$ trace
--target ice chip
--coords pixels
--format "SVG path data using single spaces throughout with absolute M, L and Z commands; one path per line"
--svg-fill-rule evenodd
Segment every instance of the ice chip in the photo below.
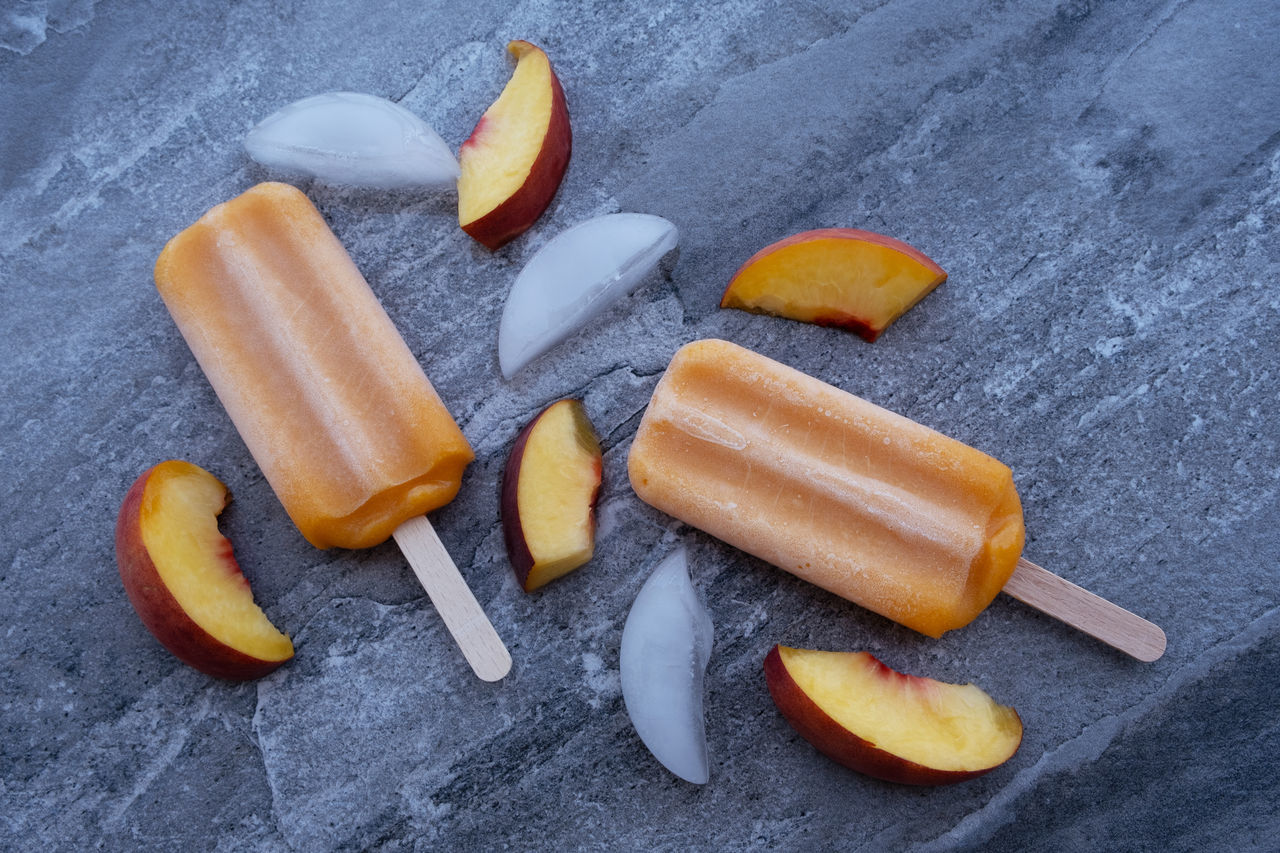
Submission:
M 453 187 L 460 173 L 456 158 L 441 137 L 417 116 L 395 103 L 372 95 L 348 92 L 331 92 L 298 100 L 264 119 L 246 136 L 245 149 L 255 161 L 282 172 L 311 176 L 330 184 L 379 189 L 424 187 L 443 188 Z
M 662 561 L 642 587 L 627 618 L 622 635 L 620 654 L 620 679 L 625 706 L 636 731 L 648 749 L 671 772 L 690 783 L 706 784 L 709 774 L 703 712 L 703 682 L 712 647 L 713 626 L 708 610 L 700 603 L 689 579 L 686 548 L 680 547 Z
M 561 232 L 540 249 L 520 272 L 505 304 L 499 332 L 499 359 L 503 376 L 509 378 L 526 365 L 555 346 L 621 298 L 634 290 L 678 242 L 678 228 L 663 217 L 633 213 L 614 213 L 593 218 Z

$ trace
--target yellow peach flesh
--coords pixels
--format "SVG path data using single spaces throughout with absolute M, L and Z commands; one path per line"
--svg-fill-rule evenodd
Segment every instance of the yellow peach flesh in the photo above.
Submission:
M 924 678 L 903 675 L 885 667 L 867 653 L 827 652 L 779 647 L 782 662 L 799 689 L 842 727 L 885 752 L 930 768 L 947 771 L 972 771 L 993 767 L 1008 759 L 1020 744 L 1022 725 L 1015 711 L 997 704 L 975 685 L 955 685 Z
M 164 585 L 192 621 L 222 643 L 263 660 L 285 660 L 294 654 L 290 639 L 275 628 L 253 600 L 249 584 L 233 562 L 231 543 L 218 532 L 216 520 L 226 501 L 226 488 L 215 478 L 197 466 L 175 461 L 154 472 L 143 497 L 139 518 L 143 543 Z
M 895 247 L 897 241 L 870 234 L 883 242 L 845 237 L 819 237 L 783 244 L 752 259 L 733 279 L 722 301 L 722 307 L 743 309 L 818 324 L 849 327 L 872 339 L 947 278 L 944 272 Z
M 539 154 L 551 120 L 553 93 L 551 65 L 545 53 L 525 42 L 512 42 L 509 49 L 518 61 L 512 77 L 498 99 L 486 111 L 472 135 L 459 150 L 461 174 L 458 182 L 459 220 L 462 225 L 478 220 L 514 194 L 525 182 Z
M 517 488 L 521 530 L 534 564 L 525 587 L 531 590 L 586 563 L 593 553 L 592 503 L 600 482 L 599 446 L 581 408 L 573 401 L 563 401 L 553 406 L 539 418 L 525 446 Z

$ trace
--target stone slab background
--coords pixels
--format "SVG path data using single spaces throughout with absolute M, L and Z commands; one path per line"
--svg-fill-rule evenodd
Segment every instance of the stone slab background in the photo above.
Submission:
M 199 3 L 4 0 L 0 5 L 0 551 L 0 728 L 0 848 L 131 850 L 1078 850 L 1274 850 L 1279 796 L 1280 562 L 1280 289 L 1280 74 L 1280 6 L 1261 0 L 1076 0 L 594 4 L 567 0 Z M 162 243 L 213 205 L 270 176 L 242 153 L 243 134 L 283 103 L 326 90 L 359 90 L 398 100 L 458 145 L 510 74 L 503 46 L 512 37 L 543 45 L 559 70 L 573 116 L 574 158 L 555 202 L 530 233 L 493 255 L 459 231 L 451 194 L 366 193 L 301 182 L 351 252 L 478 452 L 458 498 L 432 520 L 516 658 L 514 673 L 496 687 L 473 679 L 396 550 L 314 551 L 289 523 L 165 312 L 150 279 Z M 710 335 L 741 342 L 985 450 L 1012 466 L 1025 504 L 1030 558 L 1164 626 L 1170 649 L 1157 664 L 1137 664 L 1003 596 L 968 628 L 930 641 L 757 562 L 638 503 L 625 480 L 625 453 L 651 390 L 677 346 Z M 854 775 L 818 756 L 777 714 L 762 683 L 761 660 L 774 644 L 871 651 L 899 670 L 978 685 L 1021 712 L 1027 736 L 1012 761 L 982 779 L 936 791 L 899 787 Z M 256 684 L 219 683 L 176 662 L 141 626 L 120 587 L 111 535 L 120 498 L 141 470 L 172 456 L 194 461 L 226 480 L 236 498 L 221 522 L 267 614 L 296 640 L 297 659 Z M 872 345 L 839 331 L 716 308 L 727 278 L 757 248 L 801 229 L 854 225 L 920 246 L 951 278 Z M 555 233 L 590 216 L 621 210 L 661 214 L 681 228 L 681 253 L 623 304 L 509 383 L 498 372 L 495 331 L 508 288 L 524 262 Z M 706 695 L 711 782 L 700 788 L 677 781 L 648 755 L 624 715 L 616 662 L 622 622 L 646 574 L 677 540 L 691 546 L 694 581 L 717 625 Z M 496 487 L 514 434 L 545 404 L 570 394 L 583 398 L 608 450 L 596 559 L 533 596 L 518 590 L 502 546 Z

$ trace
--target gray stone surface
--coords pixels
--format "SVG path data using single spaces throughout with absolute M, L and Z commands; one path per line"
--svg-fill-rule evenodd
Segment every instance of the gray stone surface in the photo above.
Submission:
M 1280 682 L 1280 433 L 1279 380 L 1280 6 L 1266 0 L 1019 0 L 600 5 L 568 2 L 205 3 L 1 1 L 0 15 L 0 480 L 3 491 L 0 848 L 137 850 L 521 849 L 1275 850 L 1280 780 L 1275 686 Z M 150 284 L 162 243 L 208 208 L 267 176 L 239 147 L 254 122 L 294 98 L 341 88 L 397 99 L 458 145 L 510 73 L 502 45 L 516 36 L 543 44 L 560 70 L 574 122 L 574 157 L 555 203 L 529 234 L 493 255 L 458 230 L 451 195 L 360 193 L 302 183 L 357 261 L 479 452 L 457 500 L 432 519 L 516 658 L 513 674 L 496 687 L 473 679 L 396 550 L 316 552 L 294 530 L 207 385 Z M 930 641 L 754 561 L 639 504 L 625 482 L 625 452 L 652 387 L 678 344 L 709 335 L 742 342 L 986 450 L 1012 465 L 1025 503 L 1029 557 L 1164 626 L 1170 649 L 1157 664 L 1139 665 L 1003 596 L 969 627 Z M 1027 737 L 1013 761 L 977 781 L 934 791 L 889 786 L 844 770 L 816 754 L 777 714 L 763 685 L 760 661 L 772 643 L 872 651 L 899 670 L 978 684 L 1022 713 Z M 258 683 L 219 683 L 175 661 L 142 627 L 120 587 L 111 533 L 122 494 L 146 466 L 176 456 L 214 470 L 236 495 L 222 522 L 267 613 L 297 642 L 296 660 Z M 716 308 L 728 276 L 758 247 L 795 231 L 839 224 L 889 233 L 924 249 L 951 278 L 872 346 L 843 332 Z M 509 383 L 497 372 L 496 323 L 515 272 L 552 234 L 589 216 L 621 209 L 663 215 L 682 229 L 680 258 L 605 318 Z M 694 579 L 717 624 L 706 697 L 712 781 L 694 788 L 665 773 L 634 736 L 620 698 L 616 653 L 624 617 L 649 568 L 676 539 L 690 544 Z M 547 402 L 581 395 L 608 448 L 597 558 L 534 596 L 518 589 L 502 548 L 496 493 L 506 451 L 519 428 Z

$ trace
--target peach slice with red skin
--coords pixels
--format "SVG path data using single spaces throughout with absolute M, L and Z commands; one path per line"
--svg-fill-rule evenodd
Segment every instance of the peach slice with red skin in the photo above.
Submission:
M 262 677 L 293 657 L 294 649 L 290 639 L 276 629 L 254 602 L 249 585 L 235 558 L 231 543 L 217 531 L 217 518 L 229 500 L 226 486 L 206 470 L 183 460 L 168 460 L 149 469 L 137 478 L 124 499 L 116 522 L 115 539 L 118 568 L 127 595 L 145 626 L 165 647 L 186 664 L 214 677 L 242 680 Z
M 496 250 L 529 228 L 549 205 L 560 184 L 571 156 L 572 138 L 569 116 L 563 90 L 545 52 L 527 41 L 511 41 L 507 48 L 517 61 L 515 71 L 498 99 L 489 107 L 459 151 L 460 176 L 458 182 L 459 223 L 464 231 L 491 250 Z
M 732 278 L 720 302 L 722 308 L 734 308 L 851 330 L 872 343 L 889 325 L 944 281 L 948 275 L 922 252 L 895 238 L 857 229 L 837 228 L 802 232 L 769 245 L 752 256 Z
M 517 437 L 505 469 L 501 493 L 503 527 L 509 558 L 523 589 L 528 593 L 590 561 L 594 550 L 595 508 L 602 478 L 602 450 L 581 401 L 568 399 L 553 403 L 530 422 Z
M 765 659 L 764 668 L 769 691 L 780 712 L 797 731 L 824 755 L 851 769 L 886 781 L 923 786 L 960 782 L 985 774 L 1011 758 L 1022 741 L 1022 723 L 1014 709 L 999 705 L 975 685 L 956 685 L 895 672 L 867 652 L 830 652 L 774 646 Z

